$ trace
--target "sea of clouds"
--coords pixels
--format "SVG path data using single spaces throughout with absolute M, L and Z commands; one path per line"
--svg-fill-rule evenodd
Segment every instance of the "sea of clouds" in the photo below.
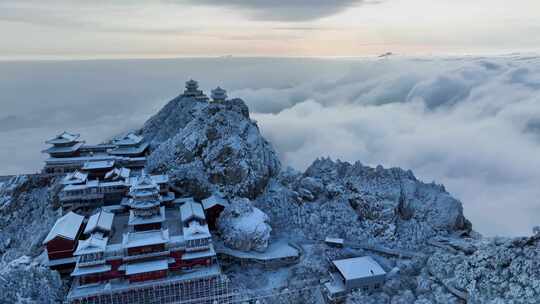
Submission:
M 44 157 L 38 152 L 45 147 L 44 140 L 63 130 L 78 132 L 89 142 L 97 142 L 139 126 L 169 100 L 179 94 L 186 79 L 192 77 L 198 79 L 205 91 L 220 84 L 228 89 L 230 96 L 243 98 L 249 106 L 263 133 L 273 144 L 286 165 L 303 171 L 316 157 L 325 156 L 372 165 L 395 166 L 413 170 L 420 179 L 444 184 L 448 191 L 463 201 L 466 215 L 478 231 L 487 235 L 524 235 L 530 233 L 531 227 L 540 223 L 540 56 L 509 55 L 496 57 L 408 58 L 398 57 L 383 59 L 238 59 L 234 58 L 46 62 L 0 62 L 0 143 L 0 174 L 38 171 Z

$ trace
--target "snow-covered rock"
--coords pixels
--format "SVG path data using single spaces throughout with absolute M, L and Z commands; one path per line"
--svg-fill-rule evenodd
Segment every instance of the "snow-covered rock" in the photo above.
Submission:
M 264 193 L 256 201 L 257 206 L 268 212 L 273 226 L 285 229 L 297 229 L 306 236 L 323 240 L 326 236 L 334 236 L 354 240 L 367 240 L 388 243 L 404 248 L 422 246 L 427 238 L 451 234 L 456 231 L 468 231 L 472 228 L 464 216 L 461 203 L 445 191 L 444 187 L 433 183 L 427 184 L 417 180 L 411 172 L 397 168 L 385 169 L 380 166 L 373 168 L 357 163 L 353 164 L 323 158 L 315 161 L 303 174 L 289 170 L 283 172 L 279 177 L 272 180 Z M 313 203 L 305 204 L 306 200 Z
M 22 187 L 28 179 L 26 175 L 18 175 L 20 176 L 15 176 L 11 178 L 4 182 L 0 182 L 0 210 L 10 208 L 11 203 L 14 201 L 13 196 L 20 192 Z
M 64 295 L 66 291 L 60 276 L 56 271 L 52 271 L 36 263 L 33 263 L 31 258 L 27 256 L 22 256 L 6 264 L 0 264 L 0 292 L 1 296 L 0 303 L 22 303 L 26 304 L 43 303 L 60 303 L 64 300 Z
M 470 240 L 478 250 L 469 255 L 455 254 L 447 251 L 439 250 L 430 256 L 427 262 L 427 268 L 437 279 L 447 282 L 457 288 L 468 292 L 471 303 L 537 303 L 540 298 L 540 241 L 535 237 L 529 238 L 500 238 L 481 240 Z
M 4 254 L 4 260 L 8 261 L 17 258 L 22 255 L 37 256 L 43 249 L 41 243 L 59 215 L 52 205 L 52 197 L 49 186 L 50 181 L 45 178 L 21 176 L 12 178 L 9 182 L 5 183 L 0 189 L 0 202 L 4 202 L 0 208 L 0 254 Z
M 258 208 L 253 207 L 250 201 L 244 198 L 239 198 L 232 201 L 230 205 L 225 208 L 218 220 L 218 228 L 226 245 L 231 248 L 246 251 L 253 250 L 263 252 L 268 247 L 270 238 L 271 228 L 267 222 L 269 217 Z
M 53 206 L 52 200 L 54 186 L 49 187 L 51 181 L 46 178 L 31 176 L 18 176 L 0 185 L 0 256 L 0 292 L 1 296 L 0 303 L 59 303 L 63 300 L 66 290 L 58 273 L 42 265 L 43 255 L 43 247 L 41 243 L 59 215 Z
M 253 198 L 263 191 L 269 179 L 280 171 L 280 162 L 273 148 L 261 135 L 255 122 L 250 119 L 248 108 L 242 100 L 234 99 L 219 103 L 209 103 L 181 96 L 172 100 L 157 114 L 146 122 L 140 133 L 152 143 L 153 150 L 148 160 L 148 169 L 153 172 L 169 173 L 173 182 L 180 188 L 187 189 L 187 194 L 202 198 L 217 190 L 231 195 Z

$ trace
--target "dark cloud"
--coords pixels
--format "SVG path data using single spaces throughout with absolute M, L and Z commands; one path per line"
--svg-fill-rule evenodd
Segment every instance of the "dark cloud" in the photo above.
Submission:
M 132 31 L 131 27 L 124 29 L 118 27 L 110 28 L 99 18 L 100 22 L 89 21 L 86 17 L 97 14 L 97 16 L 106 14 L 110 11 L 143 8 L 147 5 L 156 5 L 156 3 L 148 0 L 135 0 L 118 2 L 104 1 L 94 1 L 88 2 L 80 1 L 53 0 L 45 2 L 32 0 L 17 1 L 13 0 L 0 0 L 0 20 L 14 22 L 20 22 L 37 25 L 58 26 L 72 26 L 82 28 L 92 28 L 98 30 L 125 31 Z M 305 21 L 314 20 L 335 14 L 355 5 L 378 3 L 378 0 L 337 0 L 333 1 L 319 0 L 291 0 L 287 1 L 273 0 L 233 0 L 229 1 L 207 0 L 161 0 L 166 4 L 177 4 L 181 10 L 185 6 L 203 5 L 224 7 L 247 12 L 252 19 L 259 20 L 290 21 Z M 164 29 L 165 34 L 178 31 L 174 29 Z M 135 28 L 132 32 L 144 32 L 144 28 L 139 30 Z
M 318 19 L 338 13 L 352 6 L 365 3 L 365 0 L 335 0 L 331 1 L 325 0 L 232 0 L 228 1 L 212 0 L 191 0 L 190 3 L 225 7 L 235 9 L 246 10 L 254 20 L 289 21 L 306 21 Z M 375 3 L 373 0 L 368 3 Z

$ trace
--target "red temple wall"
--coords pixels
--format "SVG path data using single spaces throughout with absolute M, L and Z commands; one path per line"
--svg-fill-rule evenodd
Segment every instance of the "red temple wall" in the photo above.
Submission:
M 115 260 L 110 260 L 106 262 L 110 265 L 111 265 L 111 270 L 105 274 L 106 279 L 110 279 L 119 278 L 124 276 L 124 271 L 120 271 L 119 268 L 123 263 L 122 259 L 119 259 Z
M 132 275 L 129 276 L 129 280 L 131 283 L 151 280 L 155 280 L 160 279 L 166 277 L 167 272 L 165 271 L 167 270 L 163 270 L 159 271 L 144 273 Z
M 57 237 L 47 243 L 46 246 L 49 258 L 50 259 L 59 259 L 72 257 L 74 251 L 76 247 L 76 243 L 78 238 L 78 234 L 76 241 L 66 239 L 61 237 Z

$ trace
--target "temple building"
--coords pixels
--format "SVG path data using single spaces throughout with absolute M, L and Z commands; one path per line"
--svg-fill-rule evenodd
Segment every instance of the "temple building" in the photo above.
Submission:
M 199 90 L 199 86 L 197 81 L 191 79 L 187 81 L 185 85 L 185 89 L 182 95 L 184 97 L 189 97 L 202 101 L 208 101 L 208 97 L 204 94 L 202 90 Z
M 333 279 L 332 281 L 325 283 L 324 287 L 325 287 L 324 291 L 328 299 L 332 302 L 338 301 L 344 298 L 349 291 L 356 289 L 360 289 L 366 292 L 380 289 L 384 284 L 386 277 L 386 272 L 371 256 L 364 256 L 363 257 L 359 257 L 337 260 L 332 261 L 333 269 L 330 273 Z
M 79 139 L 81 135 L 64 132 L 45 142 L 53 146 L 41 152 L 49 154 L 49 158 L 45 160 L 45 166 L 42 173 L 49 174 L 64 174 L 79 171 L 86 171 L 91 175 L 95 175 L 101 178 L 103 173 L 111 169 L 110 165 L 135 169 L 140 169 L 144 167 L 146 163 L 146 156 L 148 149 L 148 144 L 143 141 L 142 138 L 135 135 L 128 135 L 122 140 L 115 141 L 111 144 L 87 145 Z
M 84 142 L 79 140 L 80 136 L 79 134 L 75 134 L 64 132 L 51 139 L 45 142 L 53 146 L 43 151 L 44 153 L 48 153 L 51 157 L 61 158 L 70 157 L 76 157 L 80 155 L 80 150 Z
M 146 303 L 151 300 L 156 303 L 176 303 L 188 300 L 192 303 L 227 303 L 230 299 L 228 278 L 221 273 L 202 205 L 191 199 L 177 200 L 165 200 L 161 182 L 169 179 L 143 173 L 134 177 L 128 176 L 120 168 L 105 175 L 111 179 L 118 179 L 113 182 L 129 180 L 130 184 L 120 204 L 109 210 L 105 207 L 91 215 L 85 226 L 83 217 L 70 212 L 54 226 L 44 243 L 53 258 L 58 250 L 66 252 L 60 257 L 69 257 L 77 263 L 71 266 L 73 282 L 67 297 L 67 303 Z M 80 183 L 84 178 L 75 173 L 66 180 L 76 180 Z M 81 184 L 67 184 L 67 188 Z M 60 241 L 55 246 L 55 239 Z
M 161 202 L 172 202 L 174 195 L 169 188 L 169 180 L 167 175 L 137 175 L 131 170 L 124 168 L 114 168 L 103 174 L 103 180 L 88 178 L 89 173 L 70 173 L 61 181 L 65 186 L 59 191 L 59 199 L 62 206 L 63 210 L 78 210 L 82 212 L 105 206 L 116 205 L 128 200 L 126 197 L 133 183 L 138 183 L 139 179 L 143 176 L 149 177 L 158 186 Z
M 69 212 L 57 220 L 44 240 L 42 244 L 44 245 L 48 260 L 47 261 L 48 266 L 52 269 L 63 271 L 70 271 L 75 264 L 74 252 L 83 230 L 84 217 L 73 212 Z
M 113 144 L 117 146 L 116 148 L 112 149 L 109 153 L 112 155 L 122 156 L 129 157 L 141 157 L 146 156 L 148 152 L 149 144 L 143 141 L 143 137 L 137 135 L 133 133 L 129 133 L 122 137 L 113 140 Z
M 162 224 L 165 220 L 165 207 L 161 205 L 161 199 L 158 185 L 149 175 L 143 174 L 131 187 L 129 193 L 130 199 L 124 204 L 130 207 L 130 212 L 128 224 L 132 229 L 134 231 L 158 230 L 162 228 Z
M 103 179 L 106 173 L 113 169 L 115 166 L 115 161 L 113 160 L 101 160 L 99 161 L 89 161 L 84 163 L 81 169 L 81 171 L 86 173 L 90 179 Z
M 224 102 L 227 98 L 227 91 L 218 86 L 217 88 L 211 91 L 211 96 L 213 101 L 216 102 Z
M 217 230 L 217 220 L 221 213 L 229 204 L 228 200 L 224 198 L 221 194 L 215 193 L 207 198 L 202 200 L 202 204 L 204 209 L 210 230 Z

